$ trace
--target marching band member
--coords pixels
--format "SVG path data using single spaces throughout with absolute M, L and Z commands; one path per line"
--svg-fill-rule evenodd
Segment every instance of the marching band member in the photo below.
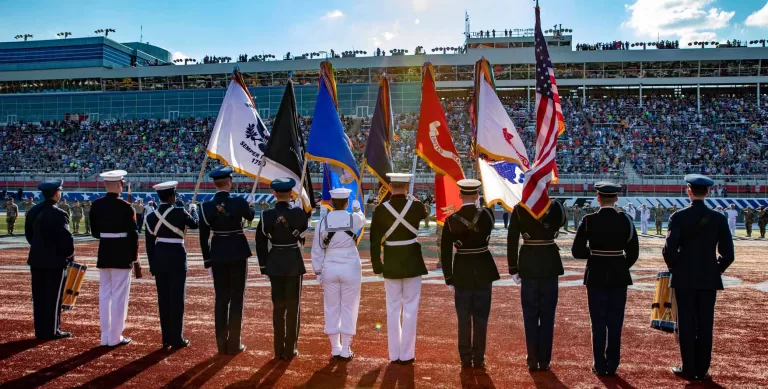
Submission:
M 389 356 L 392 363 L 407 365 L 414 364 L 418 307 L 421 293 L 422 276 L 428 274 L 417 237 L 419 224 L 427 216 L 423 204 L 419 201 L 408 195 L 408 187 L 412 174 L 388 173 L 391 183 L 392 194 L 389 200 L 377 206 L 372 216 L 370 240 L 371 259 L 374 273 L 383 275 L 385 279 L 385 289 L 387 305 L 387 323 Z M 380 259 L 382 246 L 384 247 L 384 260 Z
M 594 187 L 598 194 L 600 211 L 584 216 L 572 245 L 572 254 L 574 258 L 587 260 L 584 283 L 587 287 L 588 306 L 590 315 L 592 335 L 593 363 L 592 372 L 600 376 L 615 376 L 620 361 L 621 334 L 623 325 L 628 285 L 633 285 L 629 270 L 638 259 L 639 247 L 638 239 L 631 216 L 615 210 L 614 205 L 618 199 L 618 194 L 622 189 L 621 185 L 609 182 L 596 182 Z
M 131 266 L 138 261 L 138 233 L 136 227 L 136 215 L 130 203 L 120 198 L 125 184 L 123 179 L 127 172 L 122 170 L 104 172 L 99 176 L 103 179 L 107 191 L 106 196 L 93 201 L 91 211 L 91 232 L 93 237 L 99 239 L 97 267 L 99 271 L 99 307 L 101 331 L 101 345 L 113 347 L 130 343 L 132 339 L 122 336 L 127 315 L 131 276 Z M 140 277 L 138 267 L 136 276 Z
M 488 248 L 488 244 L 495 220 L 491 209 L 475 206 L 481 181 L 471 179 L 464 179 L 457 182 L 463 206 L 445 220 L 444 233 L 440 248 L 440 254 L 446 284 L 454 287 L 456 312 L 458 317 L 458 349 L 462 367 L 483 369 L 485 365 L 485 356 L 487 329 L 491 306 L 492 282 L 501 278 L 494 260 Z M 455 257 L 453 253 L 454 245 L 456 249 Z
M 704 202 L 714 181 L 708 177 L 698 174 L 691 174 L 684 177 L 688 185 L 687 193 L 691 201 L 691 205 L 670 216 L 669 231 L 663 251 L 664 259 L 672 274 L 671 286 L 675 291 L 677 306 L 677 320 L 682 366 L 672 368 L 673 373 L 682 378 L 689 380 L 709 380 L 708 372 L 711 360 L 716 295 L 718 290 L 723 290 L 722 275 L 734 260 L 734 245 L 727 220 L 716 211 L 709 209 Z
M 222 355 L 227 354 L 233 355 L 241 353 L 246 348 L 241 342 L 241 332 L 244 297 L 248 268 L 248 259 L 252 254 L 242 227 L 242 219 L 251 220 L 255 217 L 246 200 L 240 197 L 231 197 L 229 192 L 232 188 L 232 167 L 224 166 L 210 172 L 209 177 L 213 179 L 217 192 L 211 200 L 203 203 L 200 212 L 203 221 L 200 225 L 200 242 L 205 268 L 209 268 L 213 278 L 215 297 L 215 330 L 218 353 Z
M 308 215 L 301 206 L 293 208 L 290 207 L 291 193 L 297 182 L 291 178 L 279 178 L 272 181 L 270 185 L 277 200 L 275 208 L 263 211 L 256 232 L 256 247 L 261 274 L 268 276 L 271 284 L 271 296 L 273 305 L 274 357 L 289 360 L 298 355 L 297 347 L 300 322 L 300 309 L 303 275 L 306 271 L 302 255 Z
M 26 215 L 25 226 L 25 234 L 30 247 L 28 262 L 30 266 L 35 337 L 39 339 L 57 339 L 70 337 L 71 333 L 60 330 L 60 316 L 62 299 L 67 276 L 67 267 L 74 259 L 75 251 L 73 237 L 69 230 L 69 218 L 65 212 L 56 206 L 61 196 L 62 179 L 43 181 L 38 187 L 45 200 L 32 208 Z
M 323 286 L 324 300 L 325 332 L 330 338 L 332 358 L 348 361 L 355 356 L 350 347 L 356 328 L 360 298 L 362 275 L 360 257 L 357 248 L 357 233 L 366 224 L 365 216 L 360 209 L 360 202 L 353 200 L 353 214 L 347 211 L 351 189 L 339 188 L 330 191 L 334 209 L 318 222 L 312 248 L 312 266 L 318 282 Z
M 563 204 L 557 201 L 552 201 L 544 216 L 540 220 L 535 218 L 519 204 L 515 206 L 511 217 L 507 243 L 507 257 L 510 274 L 516 283 L 521 283 L 521 298 L 527 350 L 526 360 L 529 371 L 548 371 L 550 367 L 554 332 L 555 315 L 558 299 L 558 277 L 565 273 L 555 239 L 558 235 L 558 231 L 566 222 L 566 214 Z M 519 239 L 522 234 L 523 243 L 518 252 Z
M 187 255 L 184 243 L 185 228 L 197 229 L 199 225 L 196 214 L 190 215 L 182 208 L 174 207 L 175 191 L 178 182 L 170 181 L 152 186 L 157 192 L 161 204 L 158 208 L 145 216 L 145 226 L 146 250 L 151 272 L 155 278 L 158 296 L 158 304 L 163 348 L 170 347 L 176 349 L 185 347 L 189 345 L 189 341 L 183 337 L 183 326 L 185 303 L 187 264 Z

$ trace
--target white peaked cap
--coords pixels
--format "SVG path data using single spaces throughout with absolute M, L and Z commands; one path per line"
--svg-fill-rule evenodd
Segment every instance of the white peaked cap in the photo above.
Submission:
M 127 174 L 128 173 L 124 170 L 112 170 L 114 171 L 109 171 L 101 173 L 100 176 L 103 180 L 108 182 L 121 181 Z
M 161 190 L 172 189 L 177 187 L 178 183 L 177 181 L 168 181 L 166 182 L 160 183 L 153 186 L 153 190 L 154 189 L 158 191 Z
M 410 181 L 413 176 L 412 174 L 408 173 L 387 173 L 386 176 L 389 177 L 391 182 L 399 182 L 401 183 L 406 182 L 410 182 Z

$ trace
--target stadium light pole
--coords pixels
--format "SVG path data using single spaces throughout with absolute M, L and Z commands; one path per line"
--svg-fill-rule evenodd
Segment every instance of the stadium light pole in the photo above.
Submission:
M 755 40 L 749 41 L 749 44 L 760 44 L 763 46 L 761 47 L 766 47 L 766 43 L 768 40 L 764 39 L 759 39 L 761 40 Z
M 15 38 L 17 40 L 22 39 L 25 41 L 29 40 L 27 39 L 29 38 L 33 38 L 33 34 L 19 34 L 21 35 L 16 35 Z
M 99 34 L 103 34 L 106 36 L 108 36 L 110 32 L 116 32 L 116 30 L 115 29 L 107 28 L 105 29 L 99 29 L 94 31 L 94 33 Z
M 182 59 L 180 58 L 178 59 L 173 60 L 174 63 L 182 63 L 183 61 L 184 65 L 187 65 L 188 63 L 192 63 L 196 64 L 197 62 L 197 60 L 192 58 L 186 58 Z
M 61 32 L 56 34 L 58 35 L 57 36 L 61 38 L 62 36 L 65 40 L 69 35 L 70 37 L 72 34 L 71 32 Z

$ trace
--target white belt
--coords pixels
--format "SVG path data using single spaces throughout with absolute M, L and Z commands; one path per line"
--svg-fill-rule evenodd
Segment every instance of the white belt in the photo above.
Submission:
M 121 232 L 123 233 L 100 233 L 100 238 L 125 238 L 129 235 L 125 232 Z
M 156 242 L 171 243 L 184 244 L 184 239 L 178 238 L 168 238 L 158 237 L 157 239 L 156 237 Z
M 413 244 L 418 243 L 418 242 L 417 238 L 413 238 L 413 239 L 401 241 L 385 241 L 384 245 L 389 246 L 405 246 Z

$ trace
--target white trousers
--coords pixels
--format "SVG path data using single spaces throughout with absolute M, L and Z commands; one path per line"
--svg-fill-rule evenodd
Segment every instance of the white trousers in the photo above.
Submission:
M 105 345 L 114 346 L 121 342 L 127 314 L 131 277 L 131 269 L 99 269 L 100 284 L 99 285 L 99 308 L 101 331 L 101 345 Z
M 730 219 L 729 218 L 728 223 L 729 227 L 732 237 L 735 237 L 736 231 L 736 220 Z
M 385 284 L 387 311 L 388 344 L 390 360 L 394 361 L 398 360 L 405 361 L 415 358 L 415 349 L 418 311 L 422 282 L 421 276 L 412 278 L 398 279 L 385 279 Z
M 648 220 L 642 220 L 641 223 L 641 230 L 642 234 L 646 235 L 648 230 Z
M 362 274 L 359 259 L 346 263 L 325 263 L 323 269 L 324 310 L 325 320 L 325 333 L 329 335 L 338 334 L 355 335 L 359 309 Z

